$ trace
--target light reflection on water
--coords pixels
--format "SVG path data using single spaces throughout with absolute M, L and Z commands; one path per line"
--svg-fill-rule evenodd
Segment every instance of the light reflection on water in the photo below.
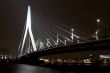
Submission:
M 0 64 L 0 73 L 76 73 L 74 72 L 69 72 L 61 71 L 49 68 L 42 67 L 38 66 L 27 65 L 21 64 Z

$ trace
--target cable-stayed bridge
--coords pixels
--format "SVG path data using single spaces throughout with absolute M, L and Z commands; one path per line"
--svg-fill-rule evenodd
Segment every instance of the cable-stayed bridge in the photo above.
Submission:
M 70 27 L 62 24 L 60 23 L 55 22 L 55 21 L 50 19 L 46 17 L 42 17 L 40 18 L 44 21 L 43 22 L 40 20 L 39 19 L 40 23 L 36 24 L 33 25 L 31 22 L 31 8 L 32 7 L 28 6 L 27 17 L 26 23 L 24 29 L 21 41 L 20 40 L 19 51 L 19 56 L 23 56 L 27 54 L 32 53 L 38 52 L 38 53 L 42 52 L 42 55 L 45 51 L 50 50 L 50 52 L 50 53 L 54 53 L 52 52 L 56 50 L 54 49 L 58 50 L 60 47 L 61 49 L 60 52 L 62 49 L 62 53 L 64 51 L 67 51 L 67 49 L 71 51 L 70 48 L 74 47 L 79 49 L 74 49 L 74 51 L 77 50 L 82 50 L 81 47 L 86 48 L 90 46 L 90 47 L 94 46 L 98 46 L 96 44 L 90 43 L 91 40 L 94 41 L 96 40 L 96 43 L 99 38 L 98 39 L 98 34 L 99 30 L 96 31 L 94 35 L 89 35 L 81 31 Z M 89 44 L 86 44 L 86 42 L 89 42 Z M 73 45 L 77 45 L 76 47 Z M 66 48 L 64 50 L 62 48 Z M 110 44 L 105 45 L 107 46 Z M 80 45 L 83 44 L 83 46 Z M 58 51 L 56 51 L 57 54 Z M 93 44 L 92 46 L 90 45 Z M 51 51 L 52 50 L 53 48 L 53 51 Z

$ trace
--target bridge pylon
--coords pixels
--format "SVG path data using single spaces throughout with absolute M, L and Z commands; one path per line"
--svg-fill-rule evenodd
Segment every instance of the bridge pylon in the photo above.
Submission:
M 37 50 L 34 38 L 31 27 L 31 6 L 28 6 L 27 18 L 25 26 L 25 29 L 23 35 L 22 41 L 20 42 L 19 49 L 19 56 L 23 56 L 26 50 L 24 52 L 24 48 L 25 50 L 26 48 L 29 54 L 30 49 L 31 51 L 34 50 L 32 51 L 37 51 Z M 29 38 L 28 41 L 28 45 L 27 46 L 29 47 L 25 47 L 25 45 L 27 42 L 26 43 L 27 37 Z M 30 45 L 31 45 L 31 46 L 30 47 Z M 32 48 L 31 49 L 31 47 L 32 47 Z M 29 49 L 27 49 L 27 48 L 28 48 Z M 27 53 L 27 52 L 26 51 L 26 53 Z

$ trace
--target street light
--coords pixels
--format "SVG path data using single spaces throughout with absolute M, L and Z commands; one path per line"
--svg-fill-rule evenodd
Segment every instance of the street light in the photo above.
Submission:
M 95 31 L 96 40 L 99 40 L 98 33 L 99 35 L 99 24 L 101 20 L 99 18 L 96 20 L 97 22 L 98 23 L 96 33 Z
M 100 19 L 97 19 L 97 23 L 99 24 L 100 23 Z

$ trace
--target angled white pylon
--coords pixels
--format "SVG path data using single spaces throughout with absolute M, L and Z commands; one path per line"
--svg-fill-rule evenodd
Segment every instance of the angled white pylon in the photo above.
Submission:
M 34 51 L 37 51 L 34 38 L 33 35 L 31 27 L 31 8 L 32 7 L 28 6 L 27 18 L 26 22 L 26 26 L 23 39 L 21 46 L 21 49 L 20 53 L 22 53 L 24 45 L 26 40 L 27 32 L 29 32 L 29 35 L 31 40 L 32 46 Z

